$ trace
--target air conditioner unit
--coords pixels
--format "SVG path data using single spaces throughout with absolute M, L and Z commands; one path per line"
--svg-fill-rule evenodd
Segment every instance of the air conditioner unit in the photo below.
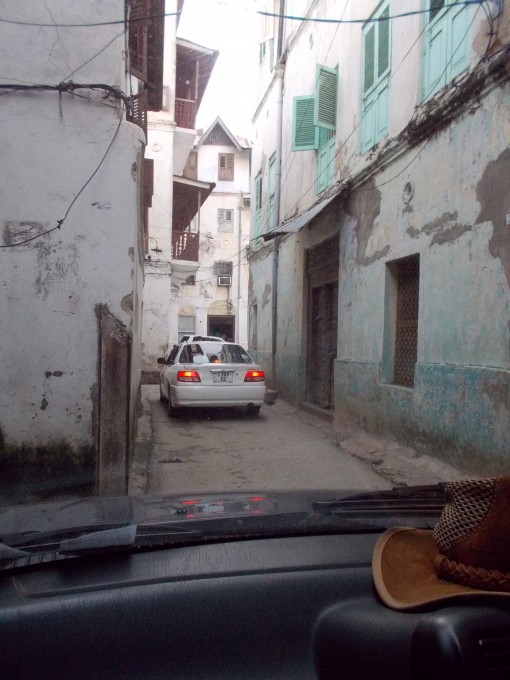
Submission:
M 231 286 L 232 282 L 232 277 L 230 276 L 218 276 L 218 286 Z

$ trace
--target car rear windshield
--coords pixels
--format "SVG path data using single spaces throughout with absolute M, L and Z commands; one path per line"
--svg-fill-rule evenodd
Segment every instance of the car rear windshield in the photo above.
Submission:
M 220 356 L 219 354 L 219 359 L 221 363 L 238 363 L 247 364 L 254 363 L 249 355 L 240 345 L 230 344 L 226 344 L 222 346 Z

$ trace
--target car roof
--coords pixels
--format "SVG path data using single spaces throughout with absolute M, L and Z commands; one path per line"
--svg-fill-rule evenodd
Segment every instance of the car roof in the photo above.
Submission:
M 223 343 L 224 341 L 223 339 L 215 336 L 210 336 L 193 335 L 189 336 L 185 336 L 178 345 L 188 344 L 198 342 L 211 341 Z

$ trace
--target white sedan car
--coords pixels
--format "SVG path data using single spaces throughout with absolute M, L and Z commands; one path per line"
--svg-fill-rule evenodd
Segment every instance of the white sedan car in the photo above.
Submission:
M 260 366 L 255 364 L 247 352 L 240 345 L 219 340 L 205 340 L 197 341 L 191 339 L 174 347 L 167 358 L 159 358 L 157 363 L 165 365 L 160 375 L 160 400 L 168 403 L 168 412 L 171 417 L 182 407 L 244 407 L 249 415 L 258 416 L 266 394 L 265 375 Z

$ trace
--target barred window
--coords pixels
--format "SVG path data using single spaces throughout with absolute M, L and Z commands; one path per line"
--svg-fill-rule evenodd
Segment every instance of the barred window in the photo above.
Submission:
M 395 338 L 393 382 L 398 385 L 410 387 L 414 386 L 414 369 L 417 359 L 418 318 L 419 302 L 419 256 L 413 256 L 394 264 L 397 283 L 396 302 Z

